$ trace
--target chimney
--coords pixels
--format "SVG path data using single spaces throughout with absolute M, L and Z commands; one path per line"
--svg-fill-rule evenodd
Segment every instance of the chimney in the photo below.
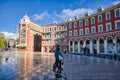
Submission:
M 87 12 L 84 13 L 85 17 L 91 15 Z
M 104 8 L 102 7 L 98 7 L 97 13 L 98 12 L 100 12 L 104 10 Z
M 78 16 L 74 16 L 75 21 L 76 20 L 80 18 Z

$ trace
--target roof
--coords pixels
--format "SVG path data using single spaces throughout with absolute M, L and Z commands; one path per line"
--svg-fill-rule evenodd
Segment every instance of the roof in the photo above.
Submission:
M 23 18 L 24 19 L 30 20 L 29 19 L 29 18 L 26 13 Z

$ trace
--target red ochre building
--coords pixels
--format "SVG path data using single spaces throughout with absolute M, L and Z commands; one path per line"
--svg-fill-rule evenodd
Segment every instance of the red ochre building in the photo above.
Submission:
M 84 17 L 80 18 L 79 19 L 76 15 L 74 18 L 74 19 L 65 20 L 65 21 L 59 23 L 55 22 L 51 24 L 48 24 L 41 26 L 31 21 L 30 20 L 28 16 L 26 15 L 22 18 L 20 22 L 19 33 L 19 44 L 26 44 L 26 49 L 29 50 L 45 52 L 53 52 L 55 48 L 55 45 L 59 44 L 61 49 L 63 52 L 65 51 L 73 53 L 83 53 L 85 49 L 83 48 L 86 48 L 86 53 L 91 54 L 103 54 L 101 53 L 107 54 L 111 54 L 114 52 L 118 54 L 120 54 L 120 4 L 118 4 L 104 9 L 101 7 L 99 7 L 96 13 L 90 15 L 86 12 Z

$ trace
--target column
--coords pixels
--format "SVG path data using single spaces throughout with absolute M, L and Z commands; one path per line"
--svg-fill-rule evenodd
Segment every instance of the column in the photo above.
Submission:
M 73 42 L 73 46 L 72 44 L 73 50 L 73 54 L 74 52 L 74 40 Z
M 107 40 L 104 40 L 104 42 L 105 52 L 103 53 L 107 54 L 108 50 L 107 52 Z
M 116 44 L 114 46 L 114 50 L 115 54 L 117 54 L 117 50 L 116 43 L 116 39 L 113 39 L 113 43 Z
M 101 53 L 100 52 L 99 40 L 97 40 L 97 54 Z
M 70 40 L 69 42 L 69 53 L 70 51 Z
M 83 48 L 86 47 L 86 43 L 87 42 L 83 41 Z
M 81 45 L 79 40 L 79 45 L 80 43 L 79 47 L 81 53 Z
M 80 41 L 78 41 L 78 51 L 80 54 Z
M 49 52 L 49 48 L 48 46 L 48 51 L 46 52 Z
M 86 54 L 84 51 L 84 49 L 86 46 L 86 41 L 83 41 L 83 53 Z
M 93 54 L 93 44 L 91 39 L 90 44 L 90 53 Z

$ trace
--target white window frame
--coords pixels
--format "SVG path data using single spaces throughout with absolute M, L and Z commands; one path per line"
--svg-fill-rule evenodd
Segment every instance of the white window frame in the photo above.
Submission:
M 50 44 L 52 44 L 52 40 L 50 40 Z
M 94 25 L 92 28 L 91 26 L 91 33 L 96 33 L 96 27 Z M 93 27 L 95 32 L 92 31 L 93 29 Z
M 108 31 L 112 30 L 111 22 L 109 23 L 106 23 L 106 31 Z M 108 26 L 110 24 L 110 30 L 108 30 L 107 24 Z
M 80 35 L 84 35 L 83 34 L 83 29 L 80 29 L 79 32 Z M 82 30 L 82 34 L 81 33 Z
M 52 34 L 48 35 L 51 37 L 49 38 L 52 38 Z
M 62 26 L 58 26 L 58 31 L 61 31 L 62 30 Z
M 89 28 L 85 28 L 85 33 L 86 35 L 89 34 Z M 87 32 L 88 29 L 88 34 Z
M 48 44 L 50 44 L 50 40 L 48 40 Z
M 44 41 L 44 44 L 46 44 L 46 41 Z
M 62 34 L 60 31 L 58 34 L 58 38 L 59 38 L 63 35 Z
M 95 24 L 95 17 L 92 17 L 91 20 L 91 24 Z M 92 23 L 92 19 L 94 19 L 94 23 Z
M 50 28 L 48 28 L 48 32 L 50 32 Z
M 103 21 L 102 17 L 102 15 L 98 15 L 98 23 Z M 101 16 L 101 19 L 102 21 L 99 21 L 99 17 Z
M 62 43 L 62 42 L 61 38 L 60 40 L 57 41 L 59 45 L 60 44 Z
M 50 31 L 51 33 L 52 29 L 51 26 L 49 29 Z M 51 29 L 51 30 L 50 30 L 50 29 Z
M 63 35 L 65 38 L 67 36 L 67 32 L 64 32 Z
M 54 35 L 54 38 L 58 37 L 57 36 L 56 32 Z
M 99 27 L 102 26 L 102 33 L 103 31 L 103 25 L 98 25 L 98 32 L 100 32 Z
M 74 28 L 77 28 L 77 22 L 74 22 Z M 76 27 L 75 25 L 76 23 Z
M 85 19 L 85 27 L 86 26 L 90 25 L 89 24 L 89 23 L 88 19 Z M 88 21 L 88 25 L 86 22 L 86 21 Z
M 54 27 L 54 31 L 56 31 L 57 31 L 57 27 Z M 56 30 L 55 30 L 55 29 L 56 29 Z
M 67 25 L 63 25 L 63 29 L 66 30 L 67 30 Z
M 72 23 L 69 23 L 69 29 L 72 29 Z M 71 24 L 71 28 L 70 26 Z
M 84 26 L 83 25 L 83 21 L 79 21 L 79 28 L 80 27 Z M 82 24 L 81 26 L 80 24 L 81 22 Z
M 77 30 L 74 30 L 74 36 L 78 36 L 78 32 Z M 77 34 L 75 34 L 76 32 Z
M 66 38 L 65 40 L 64 38 L 63 43 L 66 44 L 67 42 Z
M 111 17 L 110 12 L 106 12 L 105 14 L 106 20 L 109 20 L 111 19 Z M 109 14 L 109 16 L 110 14 L 109 19 L 107 19 L 107 14 Z
M 114 10 L 115 17 L 120 17 L 120 15 L 118 16 L 116 16 L 116 10 L 119 10 L 119 14 L 120 12 L 120 8 L 118 8 Z
M 46 32 L 46 28 L 44 28 L 44 32 Z
M 117 28 L 117 22 L 120 22 L 120 20 L 116 20 L 115 23 L 115 29 L 120 29 L 120 28 Z
M 69 31 L 69 35 L 71 38 L 72 34 L 72 31 Z M 71 36 L 70 34 L 71 32 Z

